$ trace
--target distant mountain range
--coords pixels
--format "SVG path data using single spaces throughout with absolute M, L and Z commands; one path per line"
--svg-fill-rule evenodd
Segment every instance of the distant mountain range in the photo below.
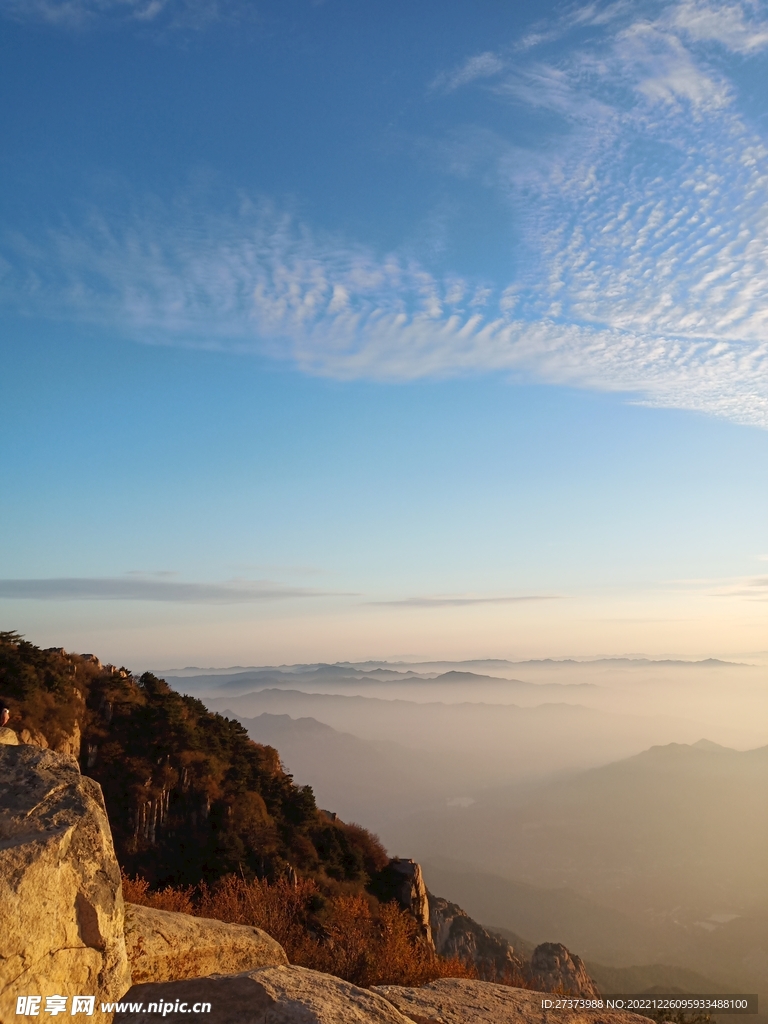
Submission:
M 740 914 L 754 908 L 768 909 L 768 799 L 768 747 L 739 752 L 703 740 L 692 745 L 674 744 L 653 747 L 633 757 L 531 787 L 502 787 L 479 794 L 471 805 L 443 807 L 401 821 L 396 836 L 424 859 L 451 851 L 450 855 L 512 878 L 550 887 L 566 885 L 603 903 L 644 914 L 664 914 L 677 907 L 677 917 L 707 920 L 710 914 Z
M 309 693 L 292 689 L 271 687 L 237 696 L 202 697 L 209 709 L 245 720 L 267 713 L 299 719 L 308 717 L 364 740 L 394 742 L 416 751 L 442 755 L 455 760 L 460 769 L 460 791 L 452 795 L 474 795 L 474 789 L 598 765 L 640 751 L 654 743 L 683 739 L 692 741 L 698 738 L 693 724 L 663 716 L 639 716 L 596 710 L 577 703 L 552 702 L 524 707 L 509 703 L 419 701 L 330 693 Z
M 269 688 L 299 689 L 304 692 L 356 694 L 387 699 L 397 698 L 414 699 L 416 683 L 426 699 L 454 700 L 471 698 L 481 700 L 491 698 L 507 703 L 517 703 L 530 706 L 547 701 L 561 701 L 576 702 L 600 687 L 590 682 L 531 682 L 518 679 L 455 669 L 439 672 L 420 672 L 381 667 L 364 669 L 337 665 L 318 665 L 275 669 L 265 668 L 222 673 L 168 676 L 168 680 L 182 691 L 214 697 L 221 694 L 241 695 L 251 691 Z

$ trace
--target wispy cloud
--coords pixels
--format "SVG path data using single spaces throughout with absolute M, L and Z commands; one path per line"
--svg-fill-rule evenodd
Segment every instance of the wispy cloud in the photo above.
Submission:
M 768 576 L 761 577 L 749 577 L 734 581 L 715 590 L 716 596 L 745 598 L 753 600 L 768 601 Z
M 445 596 L 415 597 L 385 601 L 367 602 L 377 606 L 387 606 L 412 608 L 457 607 L 476 605 L 487 605 L 510 604 L 544 601 L 560 599 L 556 595 L 525 595 L 521 596 Z
M 20 22 L 39 22 L 63 29 L 77 30 L 106 25 L 132 24 L 168 28 L 202 29 L 212 22 L 225 18 L 248 16 L 248 5 L 240 0 L 0 0 L 0 15 Z
M 438 74 L 432 82 L 430 88 L 437 91 L 451 92 L 478 79 L 493 77 L 506 68 L 506 61 L 498 54 L 491 51 L 487 51 L 468 58 L 458 67 L 450 71 Z
M 732 52 L 748 55 L 768 47 L 768 19 L 761 16 L 759 3 L 711 3 L 700 0 L 684 0 L 672 6 L 661 19 L 694 41 L 714 43 Z
M 686 579 L 670 581 L 671 585 L 689 590 L 701 592 L 709 596 L 719 598 L 736 598 L 761 601 L 768 601 L 768 576 L 754 576 L 702 579 Z
M 118 577 L 66 577 L 42 579 L 0 579 L 0 599 L 54 600 L 141 601 L 204 604 L 233 604 L 334 596 L 351 596 L 299 587 L 291 587 L 269 581 L 253 581 L 235 580 L 219 583 L 181 582 L 155 574 L 128 574 Z

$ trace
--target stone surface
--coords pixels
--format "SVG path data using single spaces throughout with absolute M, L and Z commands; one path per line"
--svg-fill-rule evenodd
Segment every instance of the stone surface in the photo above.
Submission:
M 0 745 L 5 745 L 14 746 L 19 744 L 19 739 L 15 731 L 7 727 L 0 727 Z
M 571 953 L 564 945 L 557 943 L 544 943 L 535 948 L 526 972 L 526 981 L 531 987 L 548 992 L 559 992 L 590 997 L 599 995 L 598 988 L 588 974 L 582 960 L 576 955 Z
M 510 943 L 502 937 L 489 932 L 467 915 L 462 908 L 440 897 L 436 897 L 429 893 L 430 921 L 432 936 L 437 953 L 446 957 L 458 957 L 463 960 L 473 962 L 477 967 L 481 978 L 521 984 L 527 966 L 522 959 L 516 956 Z
M 335 977 L 294 966 L 282 966 L 233 975 L 223 975 L 159 984 L 135 985 L 126 995 L 123 1003 L 142 1003 L 146 1012 L 127 1009 L 115 1013 L 114 1024 L 157 1024 L 158 1013 L 146 1011 L 150 1003 L 187 1003 L 190 1008 L 196 1003 L 211 1003 L 211 1012 L 168 1013 L 164 1019 L 193 1024 L 196 1020 L 208 1024 L 412 1024 L 387 999 L 373 992 L 359 988 Z
M 540 993 L 486 982 L 462 979 L 441 979 L 420 988 L 406 988 L 398 986 L 379 986 L 371 989 L 389 1000 L 416 1024 L 648 1024 L 648 1019 L 631 1013 L 602 1010 L 575 1010 L 555 1008 L 542 1008 L 542 999 L 557 1000 L 556 996 L 550 993 Z
M 74 758 L 30 745 L 0 746 L 0 1021 L 14 1020 L 18 995 L 95 995 L 97 1001 L 117 999 L 130 985 L 130 977 L 123 933 L 124 915 L 120 876 L 100 787 L 92 780 L 81 775 Z
M 233 974 L 268 966 L 288 964 L 288 959 L 281 945 L 265 932 L 255 927 L 226 923 L 216 920 L 194 917 L 187 914 L 165 911 L 127 903 L 125 911 L 125 939 L 133 983 L 161 982 L 203 977 L 210 974 Z
M 429 897 L 420 865 L 411 859 L 393 858 L 377 876 L 372 887 L 374 893 L 383 903 L 395 899 L 402 908 L 410 913 L 416 921 L 423 940 L 434 950 L 434 945 L 431 932 Z

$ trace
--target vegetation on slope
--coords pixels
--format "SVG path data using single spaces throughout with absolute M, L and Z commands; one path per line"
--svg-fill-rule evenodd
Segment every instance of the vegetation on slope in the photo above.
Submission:
M 11 726 L 23 736 L 57 749 L 80 748 L 81 769 L 102 785 L 119 861 L 126 871 L 140 874 L 154 885 L 211 883 L 232 871 L 248 877 L 275 879 L 294 871 L 331 888 L 350 884 L 361 887 L 388 862 L 387 855 L 377 838 L 361 827 L 336 820 L 318 809 L 310 786 L 297 786 L 283 767 L 276 749 L 253 742 L 239 723 L 208 711 L 199 700 L 179 694 L 149 672 L 136 679 L 127 670 L 101 665 L 94 657 L 69 654 L 60 649 L 41 650 L 13 633 L 0 633 L 0 692 L 12 711 Z
M 212 886 L 173 888 L 151 891 L 145 879 L 123 877 L 123 893 L 128 901 L 167 910 L 172 910 L 262 928 L 281 943 L 291 963 L 335 975 L 360 986 L 382 984 L 421 985 L 440 977 L 478 977 L 475 968 L 458 960 L 438 957 L 419 937 L 415 919 L 392 902 L 383 904 L 364 891 L 327 893 L 312 879 L 247 880 L 236 875 L 228 875 Z

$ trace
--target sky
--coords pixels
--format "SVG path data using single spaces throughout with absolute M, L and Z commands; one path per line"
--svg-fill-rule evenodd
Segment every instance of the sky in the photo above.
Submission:
M 768 632 L 768 4 L 757 0 L 581 3 L 336 0 L 0 0 L 0 627 L 129 666 L 233 665 L 413 657 L 765 656 Z

